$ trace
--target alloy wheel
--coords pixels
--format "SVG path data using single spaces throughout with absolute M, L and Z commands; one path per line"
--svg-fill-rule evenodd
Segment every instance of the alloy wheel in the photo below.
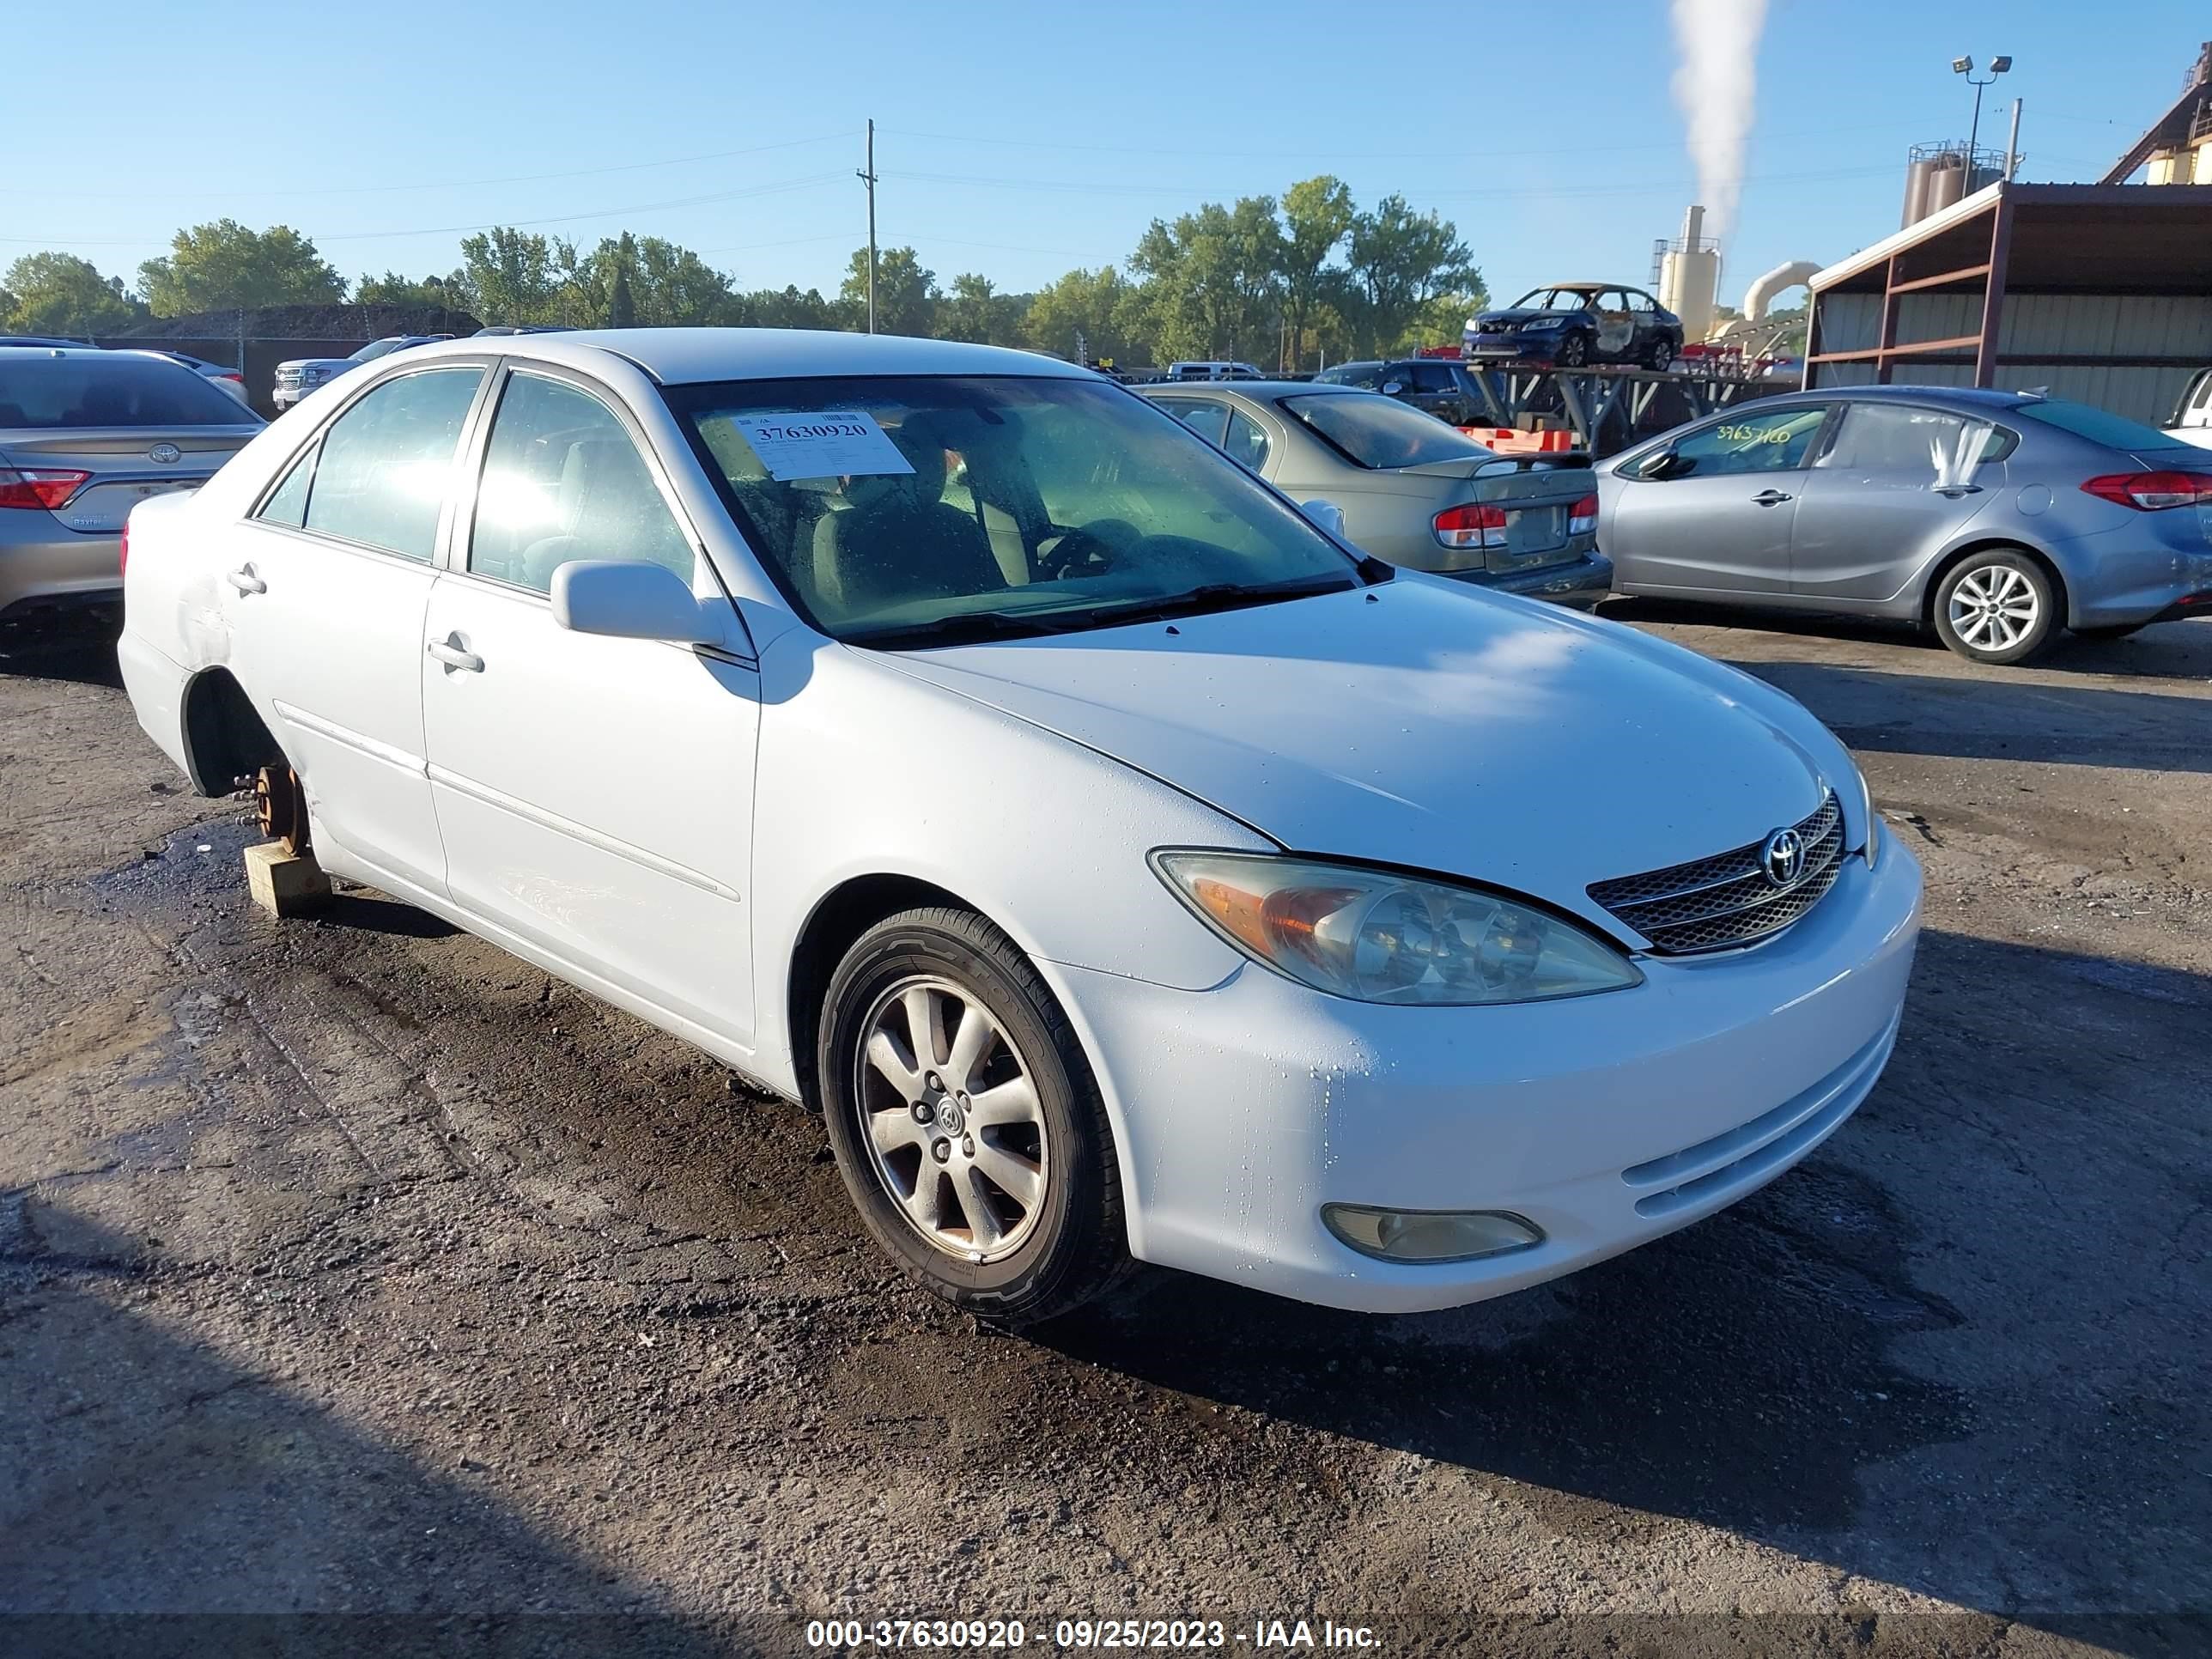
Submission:
M 908 1224 L 934 1249 L 962 1261 L 988 1263 L 1021 1249 L 1038 1224 L 1050 1172 L 1050 1139 L 1030 1067 L 1000 1023 L 969 989 L 939 975 L 916 975 L 900 981 L 880 994 L 861 1024 L 853 1073 L 858 1115 L 874 1174 Z
M 1969 571 L 1954 584 L 1948 601 L 1947 616 L 1954 633 L 1975 650 L 1998 653 L 2012 650 L 2027 638 L 2039 622 L 2041 605 L 2034 586 L 2021 571 L 2006 565 L 1992 564 Z

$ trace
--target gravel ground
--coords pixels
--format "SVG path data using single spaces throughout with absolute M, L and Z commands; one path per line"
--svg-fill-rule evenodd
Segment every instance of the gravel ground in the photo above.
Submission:
M 850 1216 L 816 1118 L 744 1091 L 701 1054 L 419 913 L 361 890 L 315 922 L 272 922 L 243 897 L 244 807 L 195 799 L 136 728 L 97 635 L 0 638 L 0 1648 L 17 1651 L 787 1652 L 812 1617 L 1022 1618 L 1036 1648 L 1060 1617 L 1221 1620 L 1232 1652 L 1270 1620 L 1365 1627 L 1385 1652 L 2185 1655 L 2212 1650 L 2212 622 L 2166 624 L 2123 644 L 2064 646 L 2041 671 L 1980 670 L 1902 635 L 1836 624 L 1778 630 L 1638 604 L 1609 612 L 1750 668 L 1804 700 L 1859 752 L 1887 817 L 1928 865 L 1929 925 L 1898 1055 L 1869 1103 L 1803 1168 L 1718 1218 L 1553 1286 L 1443 1316 L 1358 1318 L 1164 1273 L 1140 1273 L 1107 1305 L 1018 1340 L 948 1314 L 889 1272 Z

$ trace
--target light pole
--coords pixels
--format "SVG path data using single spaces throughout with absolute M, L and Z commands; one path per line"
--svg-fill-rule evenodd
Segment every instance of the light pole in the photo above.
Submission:
M 1975 89 L 1974 108 L 1966 160 L 1967 178 L 1970 193 L 1975 173 L 1979 113 L 1984 88 L 1994 83 L 1996 77 L 2008 72 L 2013 64 L 2010 56 L 1999 55 L 1990 60 L 1988 76 L 1978 79 L 1973 75 L 1974 64 L 1970 55 L 1953 59 L 1952 67 L 1954 72 L 1965 76 Z

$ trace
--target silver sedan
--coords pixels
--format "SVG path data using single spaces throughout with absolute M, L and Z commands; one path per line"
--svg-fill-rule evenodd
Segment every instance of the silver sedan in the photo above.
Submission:
M 1352 387 L 1295 380 L 1146 387 L 1144 394 L 1296 501 L 1323 501 L 1341 511 L 1343 536 L 1361 550 L 1395 565 L 1538 598 L 1587 606 L 1610 592 L 1611 568 L 1596 548 L 1598 496 L 1586 458 L 1561 454 L 1501 456 L 1432 416 L 1386 396 Z
M 2090 637 L 2119 638 L 2157 620 L 2212 613 L 2212 474 L 2202 453 L 2150 428 L 2085 405 L 2026 393 L 1952 388 L 1881 386 L 1819 390 L 1739 406 L 1630 449 L 1598 467 L 1606 538 L 1619 592 L 1900 619 L 1932 628 L 1952 650 L 1977 661 L 2008 665 L 2033 658 L 2063 628 Z

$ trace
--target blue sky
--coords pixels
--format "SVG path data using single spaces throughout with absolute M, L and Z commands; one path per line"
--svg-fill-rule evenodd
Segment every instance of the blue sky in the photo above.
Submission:
M 372 8 L 112 1 L 101 6 L 97 73 L 9 76 L 13 161 L 0 175 L 0 258 L 61 246 L 129 278 L 179 224 L 223 216 L 298 227 L 345 273 L 447 271 L 468 228 L 518 222 L 587 242 L 625 228 L 684 242 L 749 288 L 796 283 L 830 290 L 866 228 L 858 167 L 864 120 L 877 119 L 881 241 L 913 244 L 941 280 L 973 269 L 1015 290 L 1126 256 L 1148 220 L 1333 171 L 1364 205 L 1392 189 L 1455 220 L 1500 295 L 1560 277 L 1645 281 L 1652 240 L 1675 233 L 1694 179 L 1668 84 L 1676 55 L 1662 0 L 1585 0 L 1582 5 L 1118 4 L 667 4 L 659 0 L 397 0 Z M 1783 259 L 1839 258 L 1896 228 L 1906 146 L 1966 134 L 1971 95 L 1948 59 L 2010 52 L 2016 67 L 1985 95 L 1983 139 L 2002 144 L 2011 97 L 2022 96 L 2026 179 L 2092 179 L 2172 97 L 2212 19 L 2196 0 L 2138 0 L 2103 10 L 2045 0 L 1771 0 L 1759 54 L 1758 100 L 1738 228 L 1727 240 L 1723 300 Z M 1544 66 L 1483 71 L 1484 46 L 1520 40 Z

